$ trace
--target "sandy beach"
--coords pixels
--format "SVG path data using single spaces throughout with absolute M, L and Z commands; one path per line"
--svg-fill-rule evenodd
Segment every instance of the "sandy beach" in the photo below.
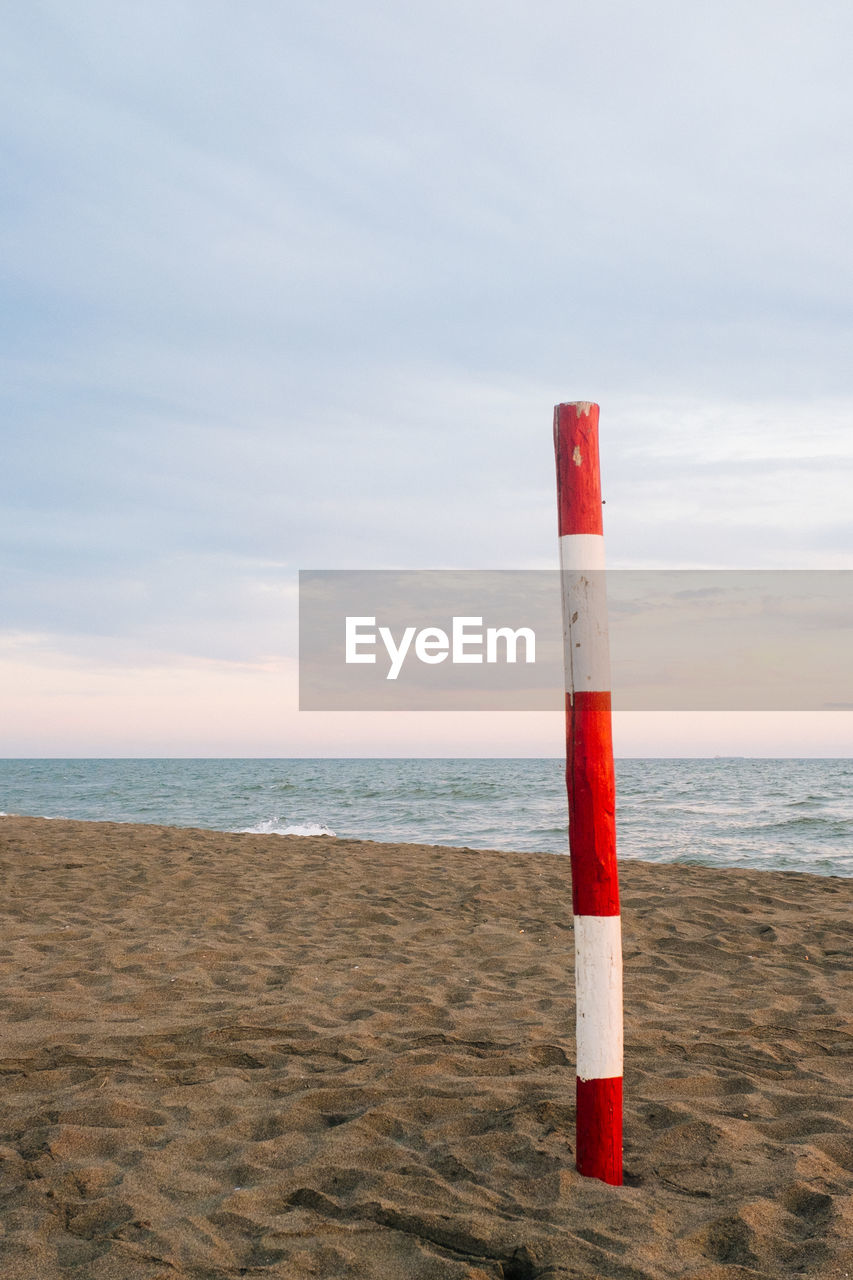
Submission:
M 0 944 L 0 1274 L 7 1280 L 165 1280 L 248 1276 L 388 1280 L 619 1280 L 853 1277 L 853 879 L 627 862 L 622 865 L 626 1007 L 625 1187 L 581 1179 L 574 1170 L 573 945 L 567 859 L 547 854 L 514 854 L 344 840 L 223 834 L 190 829 L 0 817 L 2 940 Z

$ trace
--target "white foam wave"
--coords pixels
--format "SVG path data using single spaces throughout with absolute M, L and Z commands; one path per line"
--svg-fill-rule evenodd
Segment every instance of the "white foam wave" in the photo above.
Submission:
M 238 829 L 238 833 L 251 834 L 266 834 L 289 835 L 312 837 L 321 836 L 336 837 L 336 833 L 323 824 L 312 823 L 300 824 L 283 824 L 283 820 L 279 818 L 262 821 L 250 827 Z

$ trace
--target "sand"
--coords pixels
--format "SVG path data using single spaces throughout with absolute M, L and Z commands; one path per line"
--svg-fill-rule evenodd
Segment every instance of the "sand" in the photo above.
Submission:
M 163 1280 L 236 1277 L 512 1280 L 853 1277 L 853 879 L 626 862 L 621 866 L 626 970 L 625 1187 L 611 1188 L 574 1172 L 573 942 L 566 858 L 328 839 L 233 835 L 186 829 L 0 817 L 3 928 L 0 946 L 0 1275 L 6 1280 Z

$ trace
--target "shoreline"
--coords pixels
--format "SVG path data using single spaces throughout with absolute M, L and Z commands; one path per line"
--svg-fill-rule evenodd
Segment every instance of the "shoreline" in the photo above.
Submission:
M 321 837 L 238 834 L 195 828 L 6 816 L 0 824 L 4 928 L 0 972 L 0 1066 L 6 1083 L 0 1142 L 0 1189 L 7 1196 L 0 1268 L 8 1279 L 234 1277 L 247 1269 L 291 1280 L 311 1275 L 499 1280 L 506 1277 L 724 1280 L 853 1274 L 853 880 L 836 875 L 620 861 L 625 961 L 625 1186 L 615 1190 L 574 1171 L 573 934 L 567 856 Z
M 474 846 L 403 840 L 385 840 L 320 832 L 307 835 L 272 831 L 234 830 L 193 825 L 184 826 L 171 823 L 145 823 L 130 819 L 78 819 L 59 816 L 31 815 L 0 811 L 0 819 L 24 822 L 65 823 L 76 828 L 138 828 L 142 831 L 185 833 L 201 836 L 216 836 L 253 839 L 261 841 L 273 840 L 294 841 L 327 841 L 330 849 L 363 846 L 444 850 L 451 854 L 482 855 L 492 857 L 568 859 L 569 851 L 499 849 L 491 846 Z M 619 869 L 633 865 L 662 868 L 674 868 L 706 870 L 710 872 L 741 872 L 747 875 L 791 876 L 853 883 L 853 872 L 849 876 L 827 871 L 745 867 L 739 864 L 722 865 L 690 860 L 653 861 L 643 858 L 620 855 L 617 850 Z M 4 829 L 0 822 L 0 837 Z

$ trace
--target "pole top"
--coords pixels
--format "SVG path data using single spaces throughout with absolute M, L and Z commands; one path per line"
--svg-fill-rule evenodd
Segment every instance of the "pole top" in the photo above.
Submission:
M 557 405 L 554 414 L 554 439 L 556 459 L 559 521 L 559 535 L 594 534 L 603 534 L 598 437 L 599 406 L 593 402 L 579 401 Z
M 562 402 L 554 407 L 556 410 L 567 409 L 571 409 L 575 411 L 576 416 L 588 416 L 592 409 L 599 409 L 598 403 L 590 401 L 580 400 L 572 402 Z

